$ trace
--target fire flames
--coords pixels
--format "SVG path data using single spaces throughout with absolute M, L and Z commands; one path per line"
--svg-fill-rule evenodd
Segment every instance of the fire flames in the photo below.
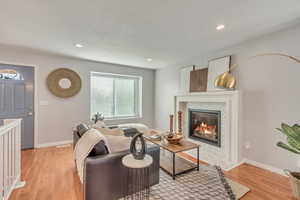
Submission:
M 201 122 L 195 129 L 196 132 L 203 134 L 208 134 L 208 135 L 212 134 L 216 134 L 216 125 L 209 125 L 203 122 Z

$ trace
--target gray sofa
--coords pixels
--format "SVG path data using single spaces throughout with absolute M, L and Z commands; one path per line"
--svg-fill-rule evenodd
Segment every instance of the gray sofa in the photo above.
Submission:
M 121 152 L 108 154 L 109 153 L 105 152 L 106 146 L 103 151 L 104 151 L 102 155 L 95 156 L 91 155 L 86 159 L 85 164 L 85 172 L 84 170 L 85 181 L 83 186 L 84 188 L 84 200 L 114 200 L 126 196 L 127 176 L 127 172 L 126 168 L 122 164 L 122 157 L 129 154 L 129 150 Z M 153 159 L 153 163 L 150 167 L 150 185 L 152 186 L 159 183 L 159 171 L 160 149 L 157 145 L 148 145 L 147 154 L 151 155 Z M 73 135 L 74 139 L 74 146 L 79 138 L 77 131 L 74 131 Z M 103 142 L 100 146 L 102 145 L 105 146 Z

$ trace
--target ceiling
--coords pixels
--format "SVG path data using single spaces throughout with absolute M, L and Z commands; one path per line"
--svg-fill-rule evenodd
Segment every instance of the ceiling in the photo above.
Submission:
M 146 0 L 39 0 L 28 0 L 24 1 L 14 0 L 1 0 L 0 25 L 0 43 L 27 47 L 85 59 L 150 68 L 160 68 L 174 65 L 190 58 L 199 56 L 204 53 L 214 51 L 271 32 L 276 31 L 295 21 L 300 18 L 300 0 Z M 218 32 L 215 27 L 220 24 L 224 24 L 226 28 Z M 83 48 L 74 47 L 76 43 L 83 44 Z M 146 58 L 153 58 L 152 62 L 148 62 Z

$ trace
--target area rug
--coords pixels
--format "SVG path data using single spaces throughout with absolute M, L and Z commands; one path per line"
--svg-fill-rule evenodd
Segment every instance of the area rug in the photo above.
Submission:
M 246 194 L 250 189 L 242 185 L 224 177 L 223 173 L 219 167 L 213 166 L 201 166 L 199 171 L 194 171 L 184 174 L 177 176 L 175 181 L 167 174 L 162 170 L 160 172 L 160 184 L 151 187 L 150 200 L 232 200 L 239 199 Z

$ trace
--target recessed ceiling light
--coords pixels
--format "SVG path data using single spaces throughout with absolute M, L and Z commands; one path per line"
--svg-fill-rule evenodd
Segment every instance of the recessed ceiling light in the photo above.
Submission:
M 222 25 L 218 25 L 216 28 L 217 30 L 221 30 L 225 28 L 225 25 L 221 24 Z
M 147 61 L 150 62 L 152 61 L 152 58 L 147 58 Z
M 83 46 L 84 45 L 78 43 L 74 45 L 78 48 L 82 48 Z

